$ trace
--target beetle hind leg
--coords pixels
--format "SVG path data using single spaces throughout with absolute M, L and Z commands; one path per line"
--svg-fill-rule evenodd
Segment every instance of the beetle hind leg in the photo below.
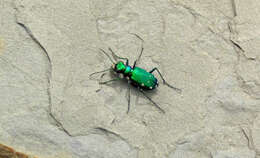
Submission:
M 182 92 L 182 90 L 173 86 L 166 82 L 166 81 L 163 77 L 158 68 L 154 67 L 156 68 L 154 68 L 148 73 L 152 73 L 156 70 L 160 76 L 163 81 L 163 84 L 167 85 L 170 89 L 171 88 L 177 92 L 180 93 Z
M 148 96 L 146 94 L 141 88 L 138 88 L 139 90 L 145 97 L 147 99 L 157 108 L 163 113 L 165 114 L 165 111 L 156 103 Z

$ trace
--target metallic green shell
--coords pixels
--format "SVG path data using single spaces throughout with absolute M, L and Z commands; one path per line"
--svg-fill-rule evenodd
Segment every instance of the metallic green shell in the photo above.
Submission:
M 154 76 L 154 75 L 141 68 L 137 67 L 136 66 L 133 70 L 131 75 L 131 79 L 137 83 L 141 86 L 143 86 L 149 89 L 153 89 L 155 88 L 157 84 L 157 80 Z
M 124 74 L 128 74 L 132 72 L 134 70 L 129 66 L 127 66 L 124 72 Z

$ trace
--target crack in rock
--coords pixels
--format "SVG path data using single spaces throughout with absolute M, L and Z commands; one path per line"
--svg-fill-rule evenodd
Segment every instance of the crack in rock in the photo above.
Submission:
M 254 99 L 258 100 L 259 98 L 256 96 L 254 96 L 254 92 L 253 88 L 259 86 L 259 84 L 257 80 L 252 80 L 254 79 L 248 80 L 245 78 L 243 76 L 239 71 L 239 67 L 243 66 L 244 63 L 248 61 L 256 61 L 257 59 L 252 57 L 248 57 L 246 54 L 246 52 L 242 47 L 236 40 L 238 37 L 238 32 L 236 29 L 236 23 L 234 18 L 238 15 L 237 14 L 235 0 L 231 0 L 233 11 L 234 13 L 234 17 L 228 24 L 228 28 L 230 33 L 230 39 L 229 39 L 234 48 L 234 49 L 237 54 L 237 62 L 235 68 L 235 73 L 240 84 L 240 86 L 246 94 L 247 94 Z M 254 87 L 250 87 L 253 85 L 254 85 Z
M 57 119 L 55 117 L 52 112 L 52 100 L 50 88 L 51 86 L 52 70 L 52 62 L 50 57 L 47 51 L 37 38 L 35 37 L 30 29 L 24 23 L 20 22 L 16 19 L 16 23 L 23 28 L 30 37 L 43 51 L 49 63 L 49 70 L 47 74 L 48 86 L 47 91 L 49 106 L 48 112 L 50 117 L 54 120 L 55 124 L 58 128 L 59 129 L 63 131 L 69 136 L 71 137 L 72 136 L 63 126 L 61 122 Z

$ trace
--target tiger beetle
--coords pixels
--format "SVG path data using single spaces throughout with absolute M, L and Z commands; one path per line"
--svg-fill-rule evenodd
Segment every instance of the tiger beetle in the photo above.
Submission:
M 112 58 L 102 49 L 99 50 L 106 55 L 113 64 L 112 64 L 111 68 L 102 71 L 96 72 L 93 73 L 89 75 L 90 77 L 95 74 L 104 72 L 108 71 L 112 71 L 111 70 L 117 74 L 117 77 L 113 79 L 103 82 L 99 82 L 99 84 L 106 84 L 110 82 L 119 80 L 125 78 L 128 82 L 128 106 L 127 113 L 129 112 L 130 108 L 130 85 L 131 85 L 137 88 L 144 96 L 146 98 L 151 102 L 163 113 L 165 113 L 165 111 L 153 101 L 150 97 L 146 95 L 145 91 L 154 90 L 159 84 L 157 79 L 153 74 L 154 71 L 157 71 L 162 80 L 165 85 L 179 93 L 181 93 L 181 89 L 174 87 L 168 83 L 166 81 L 160 72 L 158 68 L 156 68 L 156 67 L 149 71 L 146 71 L 146 70 L 136 66 L 142 55 L 144 49 L 142 45 L 142 48 L 138 58 L 135 61 L 133 66 L 131 66 L 130 67 L 128 58 L 121 57 L 117 55 L 113 52 L 111 48 L 109 48 L 109 50 L 112 54 L 114 60 L 113 62 Z M 138 38 L 143 42 L 142 38 L 135 34 L 132 35 L 134 35 Z M 123 61 L 121 60 L 125 60 L 125 64 Z M 120 59 L 120 61 L 117 60 Z M 104 73 L 102 76 L 103 77 Z

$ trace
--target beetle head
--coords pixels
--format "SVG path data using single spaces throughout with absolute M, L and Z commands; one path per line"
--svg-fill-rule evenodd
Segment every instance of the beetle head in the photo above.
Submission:
M 126 68 L 126 66 L 122 61 L 118 61 L 117 63 L 112 65 L 112 68 L 115 72 L 120 73 L 124 72 Z

